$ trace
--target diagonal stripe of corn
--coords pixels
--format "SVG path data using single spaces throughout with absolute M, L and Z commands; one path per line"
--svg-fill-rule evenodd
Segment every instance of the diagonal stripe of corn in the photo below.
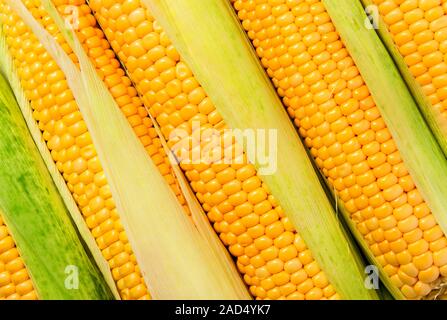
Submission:
M 354 62 L 343 44 L 322 2 L 317 0 L 263 1 L 233 0 L 233 4 L 261 60 L 306 144 L 320 169 L 340 198 L 360 233 L 392 282 L 408 298 L 414 299 L 427 297 L 443 286 L 447 272 L 447 240 L 409 174 L 390 133 Z
M 428 98 L 433 108 L 447 119 L 447 62 L 445 58 L 447 53 L 447 2 L 439 0 L 417 1 L 377 0 L 372 1 L 372 3 L 378 6 L 379 11 L 390 32 L 396 45 L 406 64 L 415 78 L 422 88 L 424 93 Z

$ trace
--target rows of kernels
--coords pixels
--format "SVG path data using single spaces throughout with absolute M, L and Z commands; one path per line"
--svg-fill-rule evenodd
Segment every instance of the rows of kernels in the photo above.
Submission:
M 4 3 L 0 2 L 1 17 L 10 50 L 27 96 L 34 111 L 34 116 L 37 121 L 58 168 L 63 175 L 99 247 L 110 266 L 120 294 L 125 299 L 148 299 L 149 295 L 122 226 L 103 171 L 84 121 L 63 74 L 55 62 L 21 20 Z M 160 141 L 155 138 L 155 132 L 139 99 L 129 80 L 124 73 L 100 30 L 95 25 L 95 21 L 84 1 L 54 1 L 62 9 L 65 4 L 76 5 L 79 9 L 79 37 L 98 70 L 148 152 L 168 179 L 173 180 L 166 159 L 160 151 Z M 70 49 L 42 8 L 38 7 L 38 1 L 23 1 L 33 14 L 62 45 L 66 51 L 71 53 Z
M 37 296 L 27 270 L 19 253 L 16 247 L 14 240 L 8 230 L 0 214 L 0 300 L 6 299 L 23 300 L 36 300 Z
M 397 47 L 410 71 L 422 88 L 424 93 L 429 99 L 434 109 L 447 118 L 447 2 L 439 0 L 425 0 L 421 1 L 415 0 L 374 0 L 384 21 L 388 28 Z
M 148 114 L 136 90 L 117 59 L 102 31 L 97 25 L 96 20 L 92 14 L 90 9 L 85 0 L 52 0 L 61 14 L 69 12 L 68 6 L 76 6 L 81 14 L 79 14 L 79 26 L 77 34 L 86 51 L 94 64 L 103 81 L 109 89 L 118 105 L 126 117 L 148 153 L 166 180 L 174 191 L 180 203 L 184 208 L 187 213 L 189 213 L 185 200 L 182 194 L 160 140 Z
M 447 240 L 414 184 L 404 165 L 394 142 L 359 72 L 340 39 L 321 1 L 317 0 L 238 0 L 233 2 L 244 27 L 253 43 L 260 58 L 284 102 L 301 135 L 319 167 L 341 199 L 373 253 L 393 282 L 407 298 L 420 298 L 426 296 L 442 278 L 447 276 Z
M 303 242 L 257 175 L 255 168 L 244 159 L 235 165 L 235 158 L 242 159 L 240 148 L 230 145 L 233 155 L 233 164 L 187 164 L 182 161 L 181 166 L 189 180 L 193 189 L 220 237 L 229 250 L 237 259 L 237 265 L 252 293 L 257 299 L 321 299 L 338 297 Z M 93 0 L 89 2 L 113 48 L 117 53 L 159 124 L 171 147 L 182 142 L 175 139 L 171 134 L 174 129 L 183 129 L 190 134 L 193 130 L 193 121 L 199 122 L 202 130 L 209 128 L 223 129 L 225 125 L 209 98 L 183 62 L 163 31 L 147 10 L 143 8 L 138 0 L 109 1 Z M 201 141 L 201 146 L 210 145 L 205 141 Z M 221 140 L 232 139 L 221 135 Z

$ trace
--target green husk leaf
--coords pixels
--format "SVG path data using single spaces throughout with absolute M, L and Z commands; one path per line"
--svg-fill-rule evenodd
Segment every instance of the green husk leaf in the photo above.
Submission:
M 50 1 L 41 1 L 74 51 L 80 63 L 80 71 L 51 36 L 39 25 L 21 3 L 7 0 L 34 32 L 64 72 L 92 137 L 108 181 L 125 229 L 150 292 L 155 299 L 249 299 L 249 294 L 238 274 L 232 274 L 232 278 L 224 277 L 232 267 L 215 259 L 216 254 L 203 236 L 183 211 L 174 194 L 138 140 L 107 89 L 100 79 L 81 46 L 73 31 L 67 28 Z
M 215 104 L 217 109 L 229 126 L 234 129 L 257 129 L 276 130 L 279 138 L 277 144 L 278 156 L 276 173 L 262 177 L 289 217 L 341 297 L 345 299 L 376 299 L 376 292 L 365 288 L 363 278 L 363 267 L 357 254 L 350 244 L 321 185 L 303 146 L 281 103 L 240 26 L 229 2 L 225 1 L 199 0 L 145 0 L 144 2 L 151 10 Z M 248 159 L 259 169 L 261 165 L 256 159 Z M 244 145 L 242 140 L 237 143 Z
M 113 296 L 105 281 L 90 255 L 84 248 L 81 240 L 62 200 L 28 130 L 12 92 L 4 77 L 0 74 L 0 137 L 0 157 L 2 165 L 0 167 L 0 211 L 17 245 L 31 278 L 39 298 L 47 300 L 52 299 L 70 300 L 75 299 L 112 299 Z
M 393 137 L 401 156 L 419 191 L 427 203 L 444 233 L 447 234 L 447 203 L 444 198 L 447 193 L 447 181 L 445 177 L 447 170 L 447 162 L 441 149 L 424 120 L 412 96 L 387 50 L 374 30 L 364 27 L 367 17 L 359 0 L 323 0 L 327 10 L 368 87 Z
M 434 108 L 428 98 L 424 93 L 422 88 L 412 74 L 395 44 L 385 22 L 383 20 L 382 16 L 379 16 L 377 21 L 379 29 L 377 31 L 381 39 L 390 53 L 399 69 L 403 78 L 405 79 L 406 83 L 418 105 L 422 113 L 430 127 L 445 155 L 447 158 L 447 120 L 439 111 Z M 367 7 L 374 4 L 372 0 L 361 0 L 365 7 Z
M 71 217 L 75 224 L 83 240 L 94 257 L 95 261 L 105 278 L 115 298 L 120 300 L 120 297 L 109 266 L 107 261 L 105 260 L 90 231 L 71 193 L 68 188 L 64 179 L 57 168 L 36 121 L 33 116 L 33 112 L 29 102 L 26 97 L 18 76 L 16 71 L 13 65 L 13 61 L 6 44 L 6 37 L 4 36 L 0 22 L 0 72 L 8 81 L 13 91 L 30 133 L 51 176 L 53 181 L 57 188 Z

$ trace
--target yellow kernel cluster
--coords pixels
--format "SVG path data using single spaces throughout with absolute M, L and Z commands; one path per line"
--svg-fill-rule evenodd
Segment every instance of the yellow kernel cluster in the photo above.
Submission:
M 30 100 L 34 117 L 38 123 L 51 154 L 75 199 L 103 255 L 108 262 L 122 299 L 146 299 L 150 297 L 122 225 L 103 170 L 85 123 L 63 73 L 49 54 L 20 18 L 1 0 L 0 1 L 0 19 L 7 37 L 7 42 L 27 98 Z M 65 10 L 67 5 L 76 6 L 79 24 L 77 34 L 92 62 L 150 156 L 176 193 L 181 203 L 185 203 L 159 139 L 144 107 L 134 88 L 119 63 L 84 0 L 53 0 L 61 14 L 72 11 Z M 75 62 L 76 58 L 51 19 L 37 0 L 22 1 L 36 18 L 55 38 Z
M 180 163 L 192 187 L 218 234 L 233 256 L 237 258 L 237 265 L 252 293 L 258 299 L 339 299 L 338 295 L 328 281 L 310 252 L 258 175 L 254 167 L 246 161 L 242 152 L 236 145 L 231 145 L 233 159 L 244 159 L 238 163 L 226 163 L 221 162 L 193 164 Z M 169 137 L 172 130 L 182 128 L 191 134 L 194 120 L 201 123 L 201 129 L 212 128 L 223 130 L 225 125 L 210 99 L 196 80 L 171 43 L 163 30 L 139 0 L 90 0 L 89 3 L 113 48 L 126 67 L 130 76 L 151 112 L 160 125 L 163 133 L 171 146 L 177 142 Z M 222 140 L 233 139 L 220 131 Z
M 7 299 L 20 300 L 18 299 L 27 300 L 36 300 L 37 296 L 34 290 L 33 285 L 26 268 L 15 245 L 14 240 L 10 234 L 0 214 L 0 300 Z
M 373 3 L 377 5 L 380 13 L 389 30 L 398 49 L 410 71 L 422 88 L 423 92 L 428 98 L 436 112 L 441 114 L 447 119 L 447 2 L 439 0 L 374 0 Z
M 447 240 L 416 187 L 401 158 L 391 135 L 354 62 L 345 48 L 321 0 L 232 0 L 239 17 L 260 58 L 312 155 L 320 169 L 340 198 L 373 254 L 393 283 L 409 299 L 426 298 L 447 276 Z M 413 1 L 395 1 L 400 3 Z M 418 1 L 426 3 L 434 1 Z

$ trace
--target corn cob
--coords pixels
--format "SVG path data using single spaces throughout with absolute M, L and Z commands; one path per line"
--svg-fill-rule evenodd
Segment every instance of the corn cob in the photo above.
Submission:
M 423 89 L 435 109 L 439 110 L 442 115 L 447 118 L 447 80 L 445 76 L 447 70 L 447 66 L 444 58 L 447 51 L 445 44 L 447 27 L 446 23 L 447 3 L 441 0 L 417 1 L 375 0 L 372 2 L 377 5 L 380 13 L 383 17 L 383 19 L 393 36 L 394 41 L 411 72 Z
M 16 299 L 36 299 L 37 297 L 45 299 L 109 299 L 113 297 L 111 291 L 92 258 L 91 252 L 87 252 L 63 202 L 26 125 L 11 89 L 5 79 L 0 74 L 0 118 L 1 125 L 0 156 L 2 165 L 0 169 L 0 213 L 1 247 L 0 262 L 2 283 L 0 288 L 1 298 Z M 16 248 L 13 238 L 17 241 L 18 248 Z M 29 274 L 24 265 L 28 266 Z
M 447 128 L 446 124 L 447 114 L 447 82 L 445 74 L 447 70 L 446 57 L 447 4 L 442 0 L 416 1 L 370 0 L 361 1 L 369 8 L 374 8 L 380 16 L 376 22 L 381 36 L 395 59 L 420 106 L 423 113 L 431 127 L 445 153 L 447 153 Z
M 408 298 L 424 298 L 444 282 L 443 278 L 447 276 L 447 239 L 413 181 L 390 133 L 354 62 L 339 36 L 322 2 L 318 0 L 292 1 L 253 1 L 237 0 L 232 2 L 261 60 L 306 144 L 320 169 L 340 198 L 373 254 L 393 283 Z
M 233 158 L 230 165 L 222 162 L 191 164 L 189 159 L 181 159 L 180 164 L 216 231 L 233 256 L 237 258 L 237 265 L 253 295 L 258 299 L 338 299 L 339 297 L 300 236 L 252 165 L 247 160 L 245 155 L 237 144 L 233 143 L 228 149 Z M 110 1 L 92 0 L 89 4 L 117 55 L 123 63 L 149 111 L 157 121 L 168 144 L 173 149 L 180 144 L 189 145 L 191 141 L 187 137 L 182 141 L 173 133 L 179 129 L 184 130 L 192 136 L 198 133 L 194 131 L 198 122 L 202 132 L 210 128 L 217 130 L 221 140 L 231 141 L 232 135 L 223 131 L 228 127 L 203 89 L 176 50 L 159 24 L 141 1 Z M 205 148 L 206 142 L 200 139 L 201 147 Z M 221 154 L 228 154 L 227 150 L 222 150 Z
M 3 26 L 14 62 L 22 81 L 22 85 L 34 111 L 34 116 L 37 121 L 58 168 L 63 175 L 98 245 L 109 264 L 122 299 L 148 299 L 150 296 L 144 283 L 134 255 L 122 226 L 105 176 L 81 114 L 61 70 L 32 33 L 6 3 L 0 1 L 0 21 Z M 77 9 L 79 25 L 77 34 L 89 56 L 147 151 L 177 195 L 181 203 L 185 204 L 157 135 L 137 94 L 115 58 L 88 7 L 83 1 L 54 1 L 61 13 L 67 12 L 66 6 L 70 5 Z M 33 1 L 23 2 L 71 56 L 75 58 L 62 36 L 39 2 Z M 26 48 L 33 48 L 32 53 L 25 53 Z
M 0 299 L 25 300 L 33 300 L 38 299 L 32 283 L 29 277 L 29 274 L 18 251 L 14 241 L 5 223 L 0 214 Z

